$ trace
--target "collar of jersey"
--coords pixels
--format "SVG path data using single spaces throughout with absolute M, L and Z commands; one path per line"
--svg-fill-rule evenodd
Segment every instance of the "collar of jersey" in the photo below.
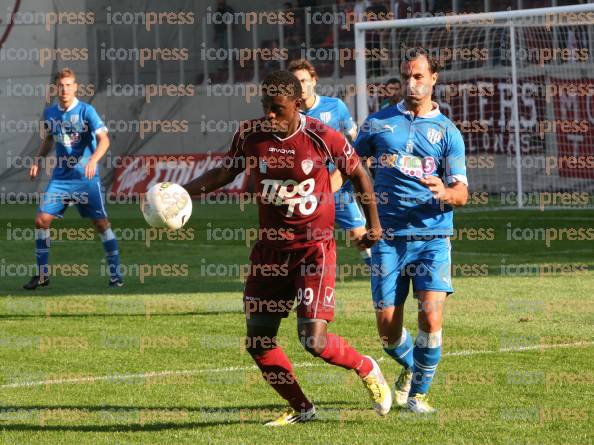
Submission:
M 300 124 L 298 128 L 295 132 L 288 136 L 284 138 L 279 137 L 275 134 L 273 134 L 274 137 L 281 141 L 283 141 L 287 140 L 291 138 L 303 129 L 305 125 L 306 119 L 305 115 L 301 114 L 299 115 L 300 119 Z
M 423 118 L 430 118 L 438 116 L 440 113 L 439 107 L 437 103 L 432 101 L 432 110 L 427 113 L 423 115 L 419 115 L 416 117 Z M 404 114 L 410 113 L 406 108 L 404 101 L 405 100 L 401 100 L 397 105 L 398 110 Z
M 80 101 L 76 98 L 75 97 L 71 105 L 65 110 L 61 107 L 60 106 L 58 101 L 58 107 L 60 111 L 66 111 L 66 112 L 70 111 L 76 107 Z
M 309 109 L 304 112 L 307 113 L 308 113 L 315 109 L 319 104 L 320 102 L 320 96 L 318 95 L 316 95 L 316 98 L 313 105 Z

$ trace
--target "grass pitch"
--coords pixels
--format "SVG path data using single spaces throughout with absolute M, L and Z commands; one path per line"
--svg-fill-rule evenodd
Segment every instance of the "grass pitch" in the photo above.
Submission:
M 329 443 L 513 443 L 517 444 L 594 443 L 594 241 L 579 236 L 579 229 L 593 229 L 594 210 L 460 212 L 454 217 L 457 230 L 453 246 L 455 293 L 445 306 L 444 353 L 430 395 L 438 415 L 414 418 L 395 408 L 386 418 L 378 418 L 371 410 L 364 389 L 354 374 L 331 366 L 306 354 L 299 345 L 294 314 L 282 324 L 280 336 L 306 394 L 318 405 L 320 421 L 276 430 L 260 426 L 285 408 L 283 401 L 265 384 L 242 345 L 244 318 L 241 311 L 242 265 L 248 262 L 249 243 L 240 239 L 243 229 L 257 227 L 257 210 L 251 206 L 241 213 L 238 206 L 195 204 L 194 215 L 185 233 L 149 241 L 141 214 L 135 205 L 110 206 L 110 217 L 120 239 L 121 260 L 126 273 L 124 289 L 108 289 L 100 241 L 90 232 L 77 230 L 88 226 L 71 208 L 63 221 L 57 221 L 49 261 L 58 267 L 50 286 L 30 293 L 21 289 L 34 262 L 33 206 L 4 206 L 0 215 L 0 349 L 2 368 L 0 376 L 0 443 L 152 444 Z M 337 311 L 331 330 L 344 336 L 362 352 L 377 357 L 386 377 L 392 381 L 399 370 L 380 348 L 375 329 L 368 282 L 355 249 L 338 240 Z M 409 300 L 405 326 L 416 333 L 416 305 Z

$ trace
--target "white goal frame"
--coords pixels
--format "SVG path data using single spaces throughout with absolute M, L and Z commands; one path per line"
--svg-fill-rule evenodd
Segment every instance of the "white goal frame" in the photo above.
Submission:
M 518 198 L 517 205 L 518 209 L 524 207 L 523 199 L 522 156 L 520 142 L 519 107 L 518 102 L 518 79 L 516 61 L 516 27 L 528 25 L 520 23 L 522 19 L 528 19 L 536 17 L 542 17 L 542 22 L 534 22 L 533 26 L 548 26 L 555 28 L 569 25 L 565 23 L 559 23 L 555 22 L 545 23 L 545 18 L 554 14 L 594 12 L 594 4 L 575 5 L 521 10 L 425 17 L 420 18 L 362 22 L 355 24 L 354 31 L 355 50 L 356 110 L 357 121 L 360 127 L 368 114 L 367 91 L 367 71 L 365 55 L 366 43 L 366 31 L 402 28 L 421 28 L 427 26 L 434 28 L 438 26 L 451 27 L 455 33 L 455 28 L 472 25 L 477 27 L 481 23 L 489 23 L 488 27 L 499 28 L 508 28 L 510 39 L 512 94 L 512 119 L 514 127 L 516 173 Z M 594 57 L 594 23 L 586 21 L 571 22 L 571 26 L 590 25 L 588 36 L 591 57 Z M 421 41 L 418 46 L 423 46 Z

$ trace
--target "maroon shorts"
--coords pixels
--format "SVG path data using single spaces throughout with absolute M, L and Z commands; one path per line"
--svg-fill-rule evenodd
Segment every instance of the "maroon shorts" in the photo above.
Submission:
M 247 317 L 257 314 L 268 314 L 285 318 L 295 306 L 298 318 L 312 318 L 332 321 L 335 307 L 335 291 L 336 253 L 335 242 L 333 238 L 308 247 L 289 251 L 281 251 L 265 246 L 260 242 L 256 243 L 250 255 L 250 267 L 244 290 L 244 309 Z

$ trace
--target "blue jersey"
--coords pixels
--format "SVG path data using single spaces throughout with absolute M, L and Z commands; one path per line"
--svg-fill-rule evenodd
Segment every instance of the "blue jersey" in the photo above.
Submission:
M 95 109 L 90 105 L 76 99 L 66 111 L 56 104 L 45 109 L 43 115 L 43 123 L 46 134 L 51 134 L 54 138 L 56 149 L 56 165 L 54 169 L 52 179 L 69 180 L 85 179 L 84 170 L 86 164 L 96 149 L 96 133 L 108 131 Z M 99 177 L 99 168 L 97 168 L 96 177 Z
M 319 120 L 325 124 L 346 135 L 354 127 L 354 123 L 346 104 L 339 98 L 317 95 L 313 106 L 310 109 L 301 111 L 304 114 Z M 341 188 L 342 191 L 352 191 L 352 185 L 350 181 L 346 181 Z M 335 165 L 328 165 L 331 172 L 335 170 Z
M 354 146 L 359 156 L 370 157 L 374 160 L 375 178 L 374 186 L 377 197 L 379 214 L 382 226 L 387 236 L 436 235 L 451 235 L 453 231 L 453 210 L 451 206 L 441 204 L 432 194 L 427 187 L 419 182 L 420 178 L 432 175 L 442 178 L 447 185 L 457 181 L 467 183 L 465 161 L 465 148 L 461 133 L 449 119 L 440 112 L 437 104 L 433 103 L 434 109 L 426 115 L 414 117 L 412 113 L 406 110 L 403 102 L 370 115 L 360 129 Z
M 324 96 L 316 96 L 316 100 L 311 108 L 303 111 L 304 114 L 319 120 L 338 131 L 346 134 L 353 128 L 354 124 L 353 120 L 345 103 L 339 98 Z

